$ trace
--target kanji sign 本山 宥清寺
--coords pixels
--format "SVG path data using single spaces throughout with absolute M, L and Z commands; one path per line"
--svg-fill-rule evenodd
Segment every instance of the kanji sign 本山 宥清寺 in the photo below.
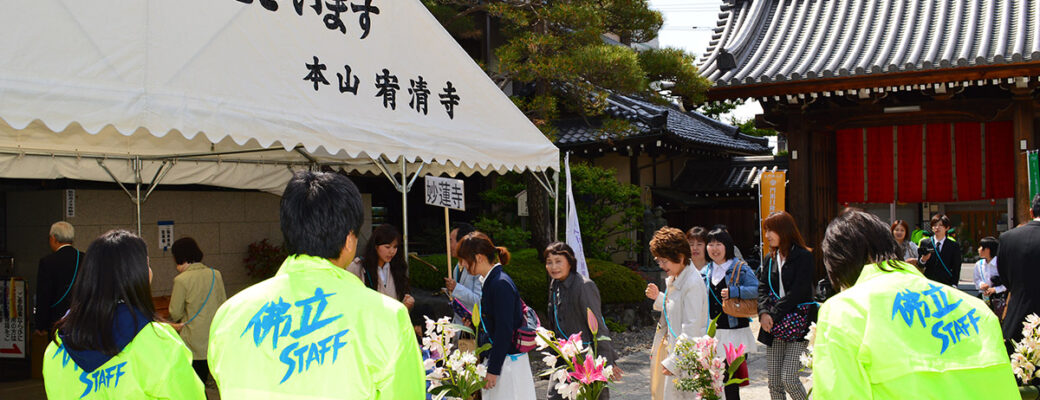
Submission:
M 429 176 L 425 176 L 425 183 L 426 190 L 425 194 L 426 204 L 436 206 L 444 207 L 457 210 L 465 211 L 464 184 L 462 180 Z

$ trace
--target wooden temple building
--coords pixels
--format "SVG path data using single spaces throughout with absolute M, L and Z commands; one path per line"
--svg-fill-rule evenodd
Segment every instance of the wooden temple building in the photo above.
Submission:
M 946 212 L 958 227 L 959 237 L 972 243 L 1028 220 L 1029 194 L 1025 151 L 1037 148 L 1040 108 L 1040 1 L 990 0 L 725 0 L 709 47 L 699 66 L 701 73 L 714 82 L 709 99 L 755 99 L 764 107 L 756 125 L 776 129 L 787 137 L 789 152 L 787 206 L 813 248 L 819 245 L 827 224 L 844 206 L 858 206 L 876 213 L 884 219 L 904 219 L 916 227 L 936 212 Z

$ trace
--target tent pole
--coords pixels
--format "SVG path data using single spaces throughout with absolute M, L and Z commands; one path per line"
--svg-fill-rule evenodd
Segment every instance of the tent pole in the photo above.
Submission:
M 559 194 L 559 171 L 554 171 L 554 180 L 556 191 L 556 196 L 554 196 L 555 205 L 554 208 L 554 235 L 557 241 L 560 240 L 558 226 L 559 228 L 559 201 L 560 203 Z
M 140 238 L 142 234 L 141 207 L 141 186 L 142 182 L 141 175 L 142 162 L 139 158 L 135 158 L 134 163 L 135 182 L 136 192 L 136 196 L 134 201 L 136 205 L 137 234 Z
M 406 263 L 408 262 L 409 255 L 408 234 L 408 212 L 407 208 L 408 204 L 407 199 L 408 190 L 407 171 L 407 163 L 404 156 L 401 156 L 399 163 L 401 171 L 401 185 L 399 189 L 402 196 L 402 219 L 403 231 L 402 238 L 404 254 Z

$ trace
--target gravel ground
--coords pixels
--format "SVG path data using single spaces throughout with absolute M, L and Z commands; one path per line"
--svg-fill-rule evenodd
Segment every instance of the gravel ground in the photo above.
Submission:
M 656 328 L 653 326 L 645 326 L 647 327 L 630 328 L 624 332 L 620 333 L 612 333 L 611 336 L 612 341 L 619 358 L 631 354 L 639 352 L 644 352 L 649 353 L 655 333 Z

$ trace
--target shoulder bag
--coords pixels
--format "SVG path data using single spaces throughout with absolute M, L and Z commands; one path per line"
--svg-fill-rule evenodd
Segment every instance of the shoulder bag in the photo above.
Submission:
M 724 313 L 730 316 L 741 318 L 748 318 L 757 317 L 758 299 L 745 299 L 733 297 L 735 293 L 730 293 L 729 298 L 725 299 L 722 304 Z M 744 265 L 742 261 L 734 266 L 735 270 L 731 278 L 730 284 L 735 283 L 739 285 L 739 277 Z

